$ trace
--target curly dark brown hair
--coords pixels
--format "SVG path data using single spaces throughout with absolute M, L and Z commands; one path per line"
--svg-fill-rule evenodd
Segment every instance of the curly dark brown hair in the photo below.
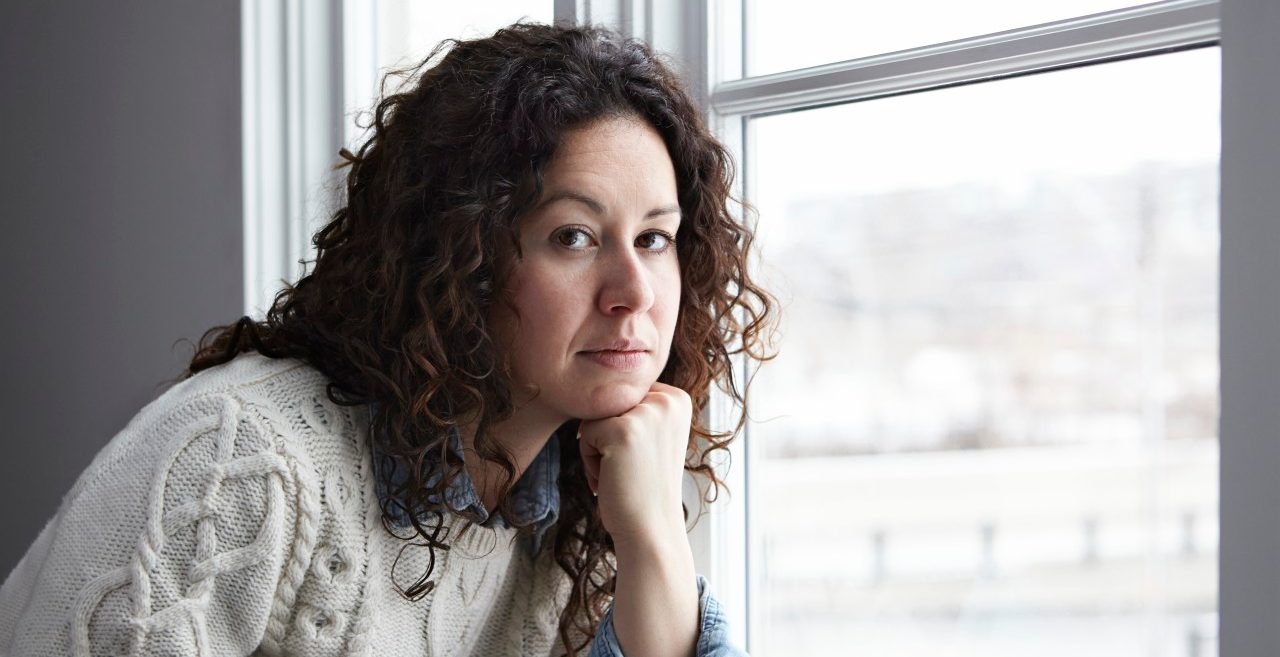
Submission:
M 753 232 L 729 210 L 731 200 L 746 214 L 752 209 L 730 195 L 734 166 L 728 151 L 706 130 L 700 111 L 670 67 L 644 43 L 598 27 L 517 23 L 482 39 L 444 41 L 418 65 L 388 73 L 372 119 L 372 134 L 354 154 L 344 148 L 336 168 L 350 167 L 345 184 L 345 203 L 312 239 L 317 251 L 313 270 L 279 292 L 262 322 L 249 317 L 205 332 L 182 380 L 246 351 L 304 360 L 329 377 L 328 395 L 336 404 L 370 406 L 370 436 L 388 458 L 405 465 L 409 476 L 383 503 L 383 525 L 391 534 L 393 511 L 410 516 L 417 539 L 431 550 L 449 548 L 440 535 L 444 512 L 427 499 L 440 500 L 464 465 L 447 446 L 447 434 L 465 418 L 476 418 L 475 451 L 507 470 L 496 509 L 511 525 L 508 495 L 516 472 L 513 459 L 488 432 L 513 412 L 511 372 L 490 324 L 489 307 L 504 298 L 511 259 L 521 257 L 517 220 L 541 198 L 543 171 L 566 131 L 603 118 L 636 116 L 661 134 L 674 166 L 682 218 L 676 238 L 682 293 L 671 353 L 658 381 L 686 390 L 694 405 L 686 471 L 709 480 L 704 505 L 717 500 L 721 485 L 709 457 L 726 448 L 746 423 L 746 395 L 736 384 L 731 356 L 743 353 L 762 362 L 775 357 L 762 351 L 777 302 L 747 275 Z M 613 547 L 587 483 L 575 439 L 576 419 L 551 437 L 561 441 L 560 510 L 554 533 L 554 558 L 572 581 L 572 592 L 560 618 L 559 635 L 571 652 L 570 628 L 592 638 L 615 590 Z M 731 432 L 712 432 L 702 419 L 715 381 L 743 410 Z M 414 599 L 430 591 L 434 557 L 425 574 L 401 593 Z M 384 95 L 391 75 L 405 77 L 395 94 Z

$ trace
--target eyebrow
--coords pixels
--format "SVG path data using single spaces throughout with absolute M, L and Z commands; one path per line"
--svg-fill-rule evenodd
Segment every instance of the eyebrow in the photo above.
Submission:
M 598 215 L 605 215 L 605 209 L 602 203 L 588 195 L 571 189 L 563 189 L 552 192 L 543 202 L 538 205 L 539 210 L 555 202 L 563 200 L 570 200 L 577 201 L 585 205 L 594 213 Z M 643 218 L 647 220 L 668 214 L 680 214 L 682 209 L 677 205 L 667 205 L 652 209 Z

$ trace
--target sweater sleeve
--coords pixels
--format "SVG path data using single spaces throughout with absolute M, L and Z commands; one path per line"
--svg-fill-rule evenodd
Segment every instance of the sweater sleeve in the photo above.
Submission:
M 293 601 L 314 549 L 319 499 L 306 455 L 239 399 L 212 395 L 190 400 L 163 413 L 142 413 L 111 442 L 86 470 L 0 590 L 0 654 L 16 657 L 124 655 L 245 656 L 260 648 L 267 654 L 278 654 Z

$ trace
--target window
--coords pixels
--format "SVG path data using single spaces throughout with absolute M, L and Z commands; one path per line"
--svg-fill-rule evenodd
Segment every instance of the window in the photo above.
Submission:
M 936 490 L 962 474 L 958 461 L 993 469 L 1003 456 L 1067 449 L 1107 456 L 1109 486 L 1128 486 L 1130 529 L 1101 515 L 1063 526 L 1021 527 L 983 513 L 977 527 L 946 535 L 950 515 L 930 531 L 953 550 L 933 550 L 928 538 L 884 527 L 839 546 L 881 559 L 845 558 L 888 586 L 903 575 L 959 581 L 961 613 L 947 632 L 944 615 L 868 637 L 907 650 L 915 634 L 934 633 L 933 652 L 1009 631 L 990 612 L 1008 591 L 995 584 L 1040 562 L 1075 567 L 1145 550 L 1143 566 L 1116 572 L 1156 606 L 1142 616 L 1139 649 L 1162 655 L 1276 652 L 1274 577 L 1280 516 L 1276 517 L 1279 407 L 1270 401 L 1277 382 L 1276 222 L 1277 112 L 1275 14 L 1271 3 L 1234 0 L 1171 0 L 1135 6 L 1128 0 L 1082 0 L 1058 6 L 981 0 L 954 14 L 953 3 L 916 3 L 894 17 L 888 4 L 853 3 L 850 16 L 834 18 L 835 4 L 760 0 L 554 0 L 555 19 L 609 24 L 674 55 L 708 109 L 708 119 L 746 168 L 746 196 L 761 206 L 761 238 L 794 310 L 818 313 L 864 332 L 851 342 L 854 381 L 890 371 L 890 382 L 871 391 L 883 403 L 870 414 L 849 402 L 851 420 L 831 442 L 806 432 L 789 447 L 778 436 L 815 419 L 760 406 L 725 475 L 734 490 L 690 534 L 698 564 L 723 602 L 738 643 L 763 656 L 800 620 L 779 590 L 798 569 L 791 559 L 759 577 L 767 525 L 761 515 L 770 472 L 841 446 L 865 467 L 847 470 L 847 482 L 903 472 L 875 468 L 876 459 L 910 464 Z M 352 139 L 349 109 L 372 97 L 378 63 L 374 3 L 338 0 L 327 4 L 243 3 L 246 312 L 258 314 L 307 250 L 306 217 L 321 217 L 306 192 L 320 186 L 338 148 Z M 785 225 L 768 222 L 776 209 L 815 222 L 824 211 L 850 218 L 835 228 L 861 261 L 814 258 L 807 273 L 845 283 L 832 289 L 865 305 L 839 308 L 840 295 L 806 297 L 786 256 Z M 1094 148 L 1122 117 L 1129 122 L 1121 141 L 1178 131 L 1115 159 L 1110 142 L 1087 170 L 1039 159 L 1048 177 L 1009 176 L 987 153 L 1054 136 L 1065 126 Z M 884 169 L 824 179 L 844 192 L 837 202 L 805 203 L 773 165 L 785 154 L 839 146 L 847 168 L 878 147 Z M 1055 121 L 996 123 L 983 116 L 990 139 L 932 107 L 999 97 L 1003 89 L 1042 82 L 1047 86 L 1021 93 L 1023 104 L 1072 84 L 1083 94 L 1044 108 Z M 922 277 L 929 234 L 1006 257 L 971 263 L 953 248 L 947 276 Z M 999 488 L 988 509 L 1015 509 L 1045 487 L 1100 493 L 1072 478 L 1050 477 Z M 1204 125 L 1217 97 L 1213 63 L 1221 50 L 1221 181 L 1202 157 L 1214 149 Z M 976 156 L 946 169 L 967 174 L 963 180 L 920 180 L 895 193 L 887 183 L 939 170 L 925 165 L 958 152 Z M 960 336 L 995 326 L 1002 341 L 954 341 L 908 354 L 872 345 L 922 345 L 944 328 Z M 878 233 L 893 196 L 933 233 Z M 996 432 L 974 431 L 973 408 L 994 399 L 1016 410 Z M 867 133 L 866 122 L 894 108 L 925 114 L 915 127 Z M 759 392 L 800 370 L 784 338 L 784 358 L 760 375 Z M 828 605 L 829 617 L 866 621 L 834 605 L 837 589 L 800 602 Z M 1182 566 L 1203 563 L 1216 544 L 1219 569 L 1184 580 Z M 1133 627 L 1093 643 L 1103 651 L 1134 645 Z M 1011 371 L 1008 356 L 1048 350 L 1051 357 Z M 1096 387 L 1127 390 L 1107 418 Z M 1062 459 L 1058 473 L 1099 468 L 1099 459 Z M 1101 632 L 1116 607 L 1095 606 L 1089 632 Z M 728 425 L 732 410 L 713 389 L 713 419 Z M 1023 210 L 1032 218 L 1009 234 L 993 229 Z M 1034 623 L 1025 626 L 1038 652 L 1054 649 Z M 1216 287 L 1219 335 L 1203 322 Z M 793 143 L 811 123 L 825 125 L 812 144 Z M 1205 591 L 1216 595 L 1221 618 L 1203 615 Z M 1123 354 L 1099 382 L 1100 353 Z M 1222 217 L 1201 205 L 1220 187 Z M 1143 76 L 1181 65 L 1173 82 Z M 827 637 L 858 647 L 867 633 Z M 1213 523 L 1214 493 L 1221 493 L 1219 533 Z M 949 466 L 932 471 L 918 466 L 932 456 Z M 995 394 L 1014 370 L 1020 386 Z M 1203 466 L 1220 452 L 1221 477 Z M 1060 511 L 1081 500 L 1048 497 Z M 944 313 L 989 308 L 953 321 Z M 1113 215 L 1101 203 L 1126 198 Z M 966 224 L 986 232 L 946 234 Z M 946 209 L 920 213 L 926 199 Z M 1022 591 L 1062 593 L 1046 584 Z M 1216 363 L 1202 355 L 1220 342 Z M 1217 375 L 1221 399 L 1209 398 Z M 1219 425 L 1223 441 L 1205 437 Z M 1096 278 L 1107 267 L 1117 278 Z
M 1212 655 L 1217 651 L 1218 423 L 1218 59 L 1215 6 L 1174 1 L 1129 8 L 1122 2 L 981 12 L 967 5 L 956 20 L 936 20 L 946 12 L 912 5 L 912 20 L 852 5 L 843 10 L 758 1 L 714 4 L 711 58 L 713 120 L 744 164 L 743 194 L 757 209 L 762 281 L 783 298 L 781 356 L 756 372 L 751 421 L 734 463 L 743 470 L 741 523 L 726 522 L 727 535 L 746 538 L 740 561 L 746 642 L 755 657 L 803 653 L 933 654 Z
M 481 4 L 426 2 L 411 0 L 378 0 L 372 3 L 358 3 L 345 18 L 347 86 L 346 105 L 347 120 L 345 136 L 349 148 L 364 141 L 364 130 L 356 125 L 357 113 L 370 111 L 380 96 L 379 87 L 387 71 L 415 65 L 427 56 L 435 46 L 446 38 L 465 39 L 484 36 L 519 20 L 548 23 L 553 20 L 553 0 L 491 0 Z M 387 81 L 389 93 L 403 78 L 392 77 Z M 359 120 L 366 125 L 371 118 L 367 115 Z
M 782 2 L 775 0 L 747 0 L 745 8 L 746 68 L 748 75 L 757 76 L 933 44 L 1141 4 L 1134 0 L 1078 0 L 1047 2 L 1028 2 L 1016 0 L 981 0 L 974 2 L 950 2 L 946 0 L 916 0 L 911 2 L 837 3 L 809 0 Z
M 367 138 L 366 131 L 385 71 L 420 62 L 441 39 L 485 34 L 521 19 L 548 22 L 553 18 L 553 1 L 496 0 L 478 5 L 417 2 L 410 0 L 330 0 L 326 2 L 245 2 L 241 5 L 244 226 L 244 313 L 261 318 L 283 283 L 296 280 L 316 255 L 310 238 L 330 218 L 342 186 L 338 152 L 344 146 L 355 151 Z M 390 78 L 388 92 L 393 90 L 404 78 Z
M 1076 655 L 1215 655 L 1217 560 L 1217 262 L 1218 53 L 1210 48 L 751 119 L 746 138 L 748 197 L 758 206 L 764 280 L 785 304 L 781 357 L 759 369 L 753 392 L 750 540 L 753 655 L 834 654 L 851 644 L 869 654 Z

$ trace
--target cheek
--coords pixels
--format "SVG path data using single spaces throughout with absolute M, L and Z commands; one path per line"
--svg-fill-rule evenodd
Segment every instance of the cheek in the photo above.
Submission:
M 514 290 L 513 299 L 522 317 L 515 331 L 515 341 L 538 346 L 543 350 L 556 348 L 572 337 L 575 319 L 581 315 L 580 307 L 583 302 L 575 296 L 581 288 L 556 273 L 531 268 L 526 271 L 520 286 Z

